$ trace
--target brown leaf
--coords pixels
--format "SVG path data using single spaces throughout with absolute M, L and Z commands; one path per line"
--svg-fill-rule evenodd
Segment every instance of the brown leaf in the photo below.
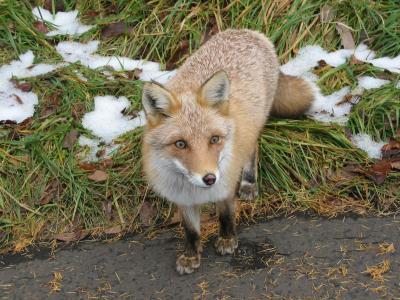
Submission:
M 189 53 L 189 48 L 190 44 L 188 40 L 184 40 L 182 41 L 181 41 L 179 46 L 171 58 L 167 61 L 166 66 L 166 70 L 173 70 L 177 68 L 177 62 L 183 57 Z
M 37 22 L 34 22 L 33 26 L 36 30 L 45 34 L 49 32 L 49 29 L 48 28 L 44 23 L 40 21 L 35 21 Z
M 55 203 L 54 199 L 58 199 L 60 195 L 60 191 L 62 187 L 60 181 L 59 183 L 58 179 L 52 179 L 46 188 L 39 202 L 40 205 L 45 205 L 51 202 Z
M 106 172 L 99 170 L 95 170 L 92 174 L 88 176 L 89 179 L 93 181 L 98 182 L 106 181 L 108 178 L 108 174 Z
M 390 161 L 391 165 L 391 168 L 396 170 L 400 170 L 400 158 L 397 158 L 393 159 Z
M 74 103 L 72 106 L 72 115 L 75 120 L 80 120 L 83 115 L 86 111 L 85 105 L 82 103 Z
M 0 123 L 0 125 L 16 125 L 17 123 L 15 121 L 11 120 L 1 120 Z
M 71 150 L 73 147 L 78 137 L 78 131 L 74 129 L 72 129 L 64 138 L 62 146 L 63 148 Z
M 29 92 L 32 88 L 32 87 L 31 83 L 27 82 L 20 83 L 18 82 L 14 82 L 17 88 L 23 91 L 24 92 Z
M 350 58 L 349 64 L 351 65 L 355 65 L 364 64 L 364 62 L 359 60 L 358 60 L 353 54 Z
M 123 229 L 121 225 L 118 225 L 111 227 L 104 230 L 105 233 L 108 234 L 118 234 L 122 232 L 123 230 Z
M 147 201 L 144 201 L 140 209 L 140 214 L 139 212 L 141 223 L 146 226 L 150 226 L 154 217 L 156 216 L 156 212 L 155 208 Z
M 90 10 L 91 11 L 87 11 L 85 12 L 85 16 L 90 17 L 97 17 L 100 13 L 98 11 Z
M 321 9 L 320 14 L 320 18 L 322 23 L 327 23 L 333 20 L 335 16 L 335 13 L 330 5 L 326 4 L 324 4 Z
M 64 2 L 63 0 L 49 0 L 45 0 L 43 7 L 51 12 L 53 11 L 53 1 L 54 1 L 55 7 L 54 5 L 55 11 L 56 12 L 61 11 L 65 11 L 65 7 Z
M 355 43 L 352 34 L 350 30 L 351 28 L 343 23 L 339 22 L 337 22 L 336 26 L 336 30 L 337 30 L 341 38 L 341 43 L 344 49 L 355 49 Z
M 54 236 L 54 239 L 68 243 L 81 240 L 83 239 L 89 235 L 89 231 L 87 230 L 76 230 L 78 231 L 71 232 L 67 232 L 58 234 Z
M 78 166 L 82 169 L 88 171 L 93 171 L 97 168 L 97 164 L 93 163 L 85 162 L 82 162 L 78 163 Z
M 320 68 L 327 66 L 327 64 L 325 60 L 322 59 L 318 61 L 318 67 L 322 67 Z
M 143 70 L 139 68 L 136 68 L 132 71 L 127 71 L 124 73 L 118 73 L 113 76 L 115 76 L 124 78 L 132 80 L 136 80 L 140 79 L 141 73 L 142 75 Z
M 22 105 L 23 103 L 22 99 L 17 95 L 15 94 L 11 94 L 13 95 L 15 100 L 16 100 L 17 103 Z
M 381 150 L 383 158 L 398 157 L 400 157 L 400 141 L 394 140 L 395 139 L 390 139 L 389 143 L 383 146 Z
M 141 75 L 143 71 L 143 70 L 139 68 L 135 68 L 133 71 L 132 76 L 130 79 L 139 80 Z
M 102 37 L 105 38 L 116 37 L 125 34 L 129 33 L 131 30 L 132 29 L 128 27 L 124 21 L 119 21 L 121 22 L 113 23 L 109 24 L 103 27 L 101 34 Z
M 209 21 L 206 27 L 206 31 L 205 32 L 202 36 L 201 40 L 201 44 L 203 44 L 209 40 L 212 36 L 219 32 L 219 30 L 217 22 L 215 17 L 213 16 L 212 16 Z
M 391 169 L 391 165 L 390 161 L 384 159 L 379 161 L 375 164 L 368 170 L 367 174 L 375 183 L 379 185 L 383 183 L 389 173 Z

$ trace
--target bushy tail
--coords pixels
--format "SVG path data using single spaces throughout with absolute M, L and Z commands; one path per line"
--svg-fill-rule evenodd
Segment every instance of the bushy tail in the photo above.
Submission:
M 275 97 L 271 112 L 273 116 L 283 117 L 288 118 L 294 118 L 299 116 L 305 113 L 309 109 L 311 105 L 314 100 L 314 96 L 312 88 L 308 82 L 298 77 L 282 74 L 284 73 L 280 72 L 277 91 Z

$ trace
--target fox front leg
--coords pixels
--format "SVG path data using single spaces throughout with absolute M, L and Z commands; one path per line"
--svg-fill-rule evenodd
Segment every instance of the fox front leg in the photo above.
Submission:
M 233 198 L 221 202 L 217 202 L 217 207 L 220 225 L 219 236 L 215 244 L 216 251 L 222 255 L 228 254 L 232 254 L 238 246 L 238 240 L 236 232 L 235 215 L 235 201 L 234 196 Z
M 180 209 L 182 217 L 182 224 L 184 228 L 185 234 L 185 248 L 184 253 L 177 258 L 176 264 L 176 268 L 178 272 L 182 275 L 191 273 L 200 266 L 201 251 L 200 230 L 200 210 L 199 206 L 181 206 Z

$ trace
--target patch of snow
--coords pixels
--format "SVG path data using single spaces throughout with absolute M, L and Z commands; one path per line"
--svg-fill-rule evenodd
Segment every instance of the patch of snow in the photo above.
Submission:
M 55 70 L 58 66 L 47 64 L 40 64 L 34 65 L 34 55 L 32 51 L 27 51 L 27 52 L 19 56 L 19 60 L 15 60 L 6 65 L 1 66 L 0 71 L 0 75 L 2 79 L 11 79 L 13 76 L 19 78 L 24 78 L 38 76 Z
M 350 87 L 345 87 L 329 95 L 322 95 L 318 87 L 317 88 L 315 84 L 314 88 L 315 100 L 307 113 L 310 117 L 318 121 L 326 123 L 332 123 L 345 124 L 348 120 L 348 116 L 350 112 L 353 105 L 350 102 L 340 103 L 343 99 L 350 91 Z
M 34 57 L 33 51 L 29 51 L 24 54 L 20 55 L 19 60 L 15 60 L 6 65 L 0 66 L 0 121 L 10 120 L 19 123 L 34 114 L 34 106 L 38 104 L 38 98 L 36 94 L 32 92 L 25 92 L 19 89 L 11 80 L 13 77 L 20 78 L 26 78 L 41 75 L 52 71 L 59 67 L 58 65 L 41 64 L 33 65 Z
M 77 10 L 66 12 L 57 12 L 54 17 L 51 12 L 41 7 L 35 7 L 32 11 L 33 15 L 39 20 L 42 20 L 46 22 L 52 23 L 56 28 L 56 30 L 51 31 L 46 34 L 47 36 L 64 35 L 69 35 L 78 36 L 90 30 L 94 26 L 90 25 L 85 25 L 81 23 L 78 18 L 78 12 Z
M 90 149 L 89 153 L 85 156 L 85 160 L 90 161 L 94 161 L 98 160 L 97 154 L 100 149 L 100 146 L 101 140 L 97 139 L 92 139 L 85 136 L 81 135 L 78 140 L 78 144 L 82 147 L 87 147 Z
M 316 45 L 312 45 L 310 46 L 306 46 L 300 50 L 295 58 L 291 60 L 287 63 L 281 66 L 281 71 L 287 75 L 298 76 L 302 77 L 306 73 L 313 68 L 317 66 L 320 60 L 324 60 L 328 64 L 335 67 L 345 63 L 347 58 L 351 56 L 354 50 L 346 49 L 341 49 L 330 53 L 325 50 L 320 46 Z
M 130 103 L 126 97 L 121 97 L 117 98 L 113 96 L 97 96 L 95 99 L 95 107 L 94 111 L 85 114 L 82 121 L 83 127 L 90 130 L 97 136 L 107 143 L 111 143 L 113 139 L 127 132 L 145 124 L 145 119 L 144 112 L 140 112 L 136 118 L 132 119 L 122 114 L 122 110 L 129 107 Z
M 0 121 L 10 120 L 19 123 L 30 117 L 34 115 L 34 106 L 38 104 L 38 98 L 36 94 L 32 92 L 25 92 L 17 88 L 13 82 L 7 80 L 0 79 Z M 1 71 L 0 74 L 1 77 Z
M 374 158 L 378 159 L 382 157 L 381 148 L 387 143 L 382 141 L 378 142 L 375 142 L 371 137 L 371 136 L 365 133 L 358 133 L 360 134 L 353 135 L 351 138 L 352 143 L 357 147 L 362 150 L 366 152 L 370 158 Z
M 354 57 L 359 60 L 364 62 L 375 58 L 376 54 L 374 51 L 369 49 L 366 44 L 361 43 L 355 50 L 354 53 Z
M 95 69 L 105 67 L 110 67 L 117 71 L 126 70 L 133 70 L 137 68 L 143 70 L 140 76 L 140 80 L 147 81 L 153 80 L 164 83 L 175 74 L 175 71 L 160 71 L 160 64 L 158 63 L 142 60 L 135 60 L 127 57 L 115 56 L 102 56 L 94 53 L 98 50 L 99 41 L 91 41 L 85 44 L 83 43 L 66 41 L 64 42 L 60 42 L 56 47 L 57 52 L 62 56 L 65 61 L 72 63 L 79 62 L 83 65 L 92 69 Z
M 395 87 L 398 89 L 400 89 L 400 81 L 398 81 Z
M 358 85 L 363 88 L 367 90 L 372 89 L 378 88 L 382 86 L 390 83 L 390 81 L 388 80 L 376 78 L 369 76 L 362 76 L 358 78 Z
M 387 57 L 376 58 L 376 53 L 372 50 L 368 49 L 368 47 L 364 44 L 360 44 L 356 49 L 354 55 L 356 58 L 364 62 L 369 63 L 379 68 L 385 69 L 393 73 L 400 73 L 400 55 L 397 56 L 393 58 Z

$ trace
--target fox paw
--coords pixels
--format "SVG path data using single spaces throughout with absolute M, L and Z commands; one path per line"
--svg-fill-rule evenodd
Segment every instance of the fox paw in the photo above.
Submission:
M 226 238 L 219 237 L 215 243 L 215 247 L 217 252 L 222 255 L 228 254 L 232 254 L 238 246 L 238 239 L 235 237 L 226 239 Z
M 246 181 L 242 181 L 240 184 L 239 193 L 239 198 L 243 200 L 251 200 L 255 199 L 258 195 L 258 188 L 256 183 L 250 183 Z
M 176 268 L 178 272 L 180 275 L 192 273 L 195 269 L 199 268 L 200 264 L 200 254 L 199 254 L 195 256 L 187 256 L 183 255 L 179 256 L 176 262 Z

